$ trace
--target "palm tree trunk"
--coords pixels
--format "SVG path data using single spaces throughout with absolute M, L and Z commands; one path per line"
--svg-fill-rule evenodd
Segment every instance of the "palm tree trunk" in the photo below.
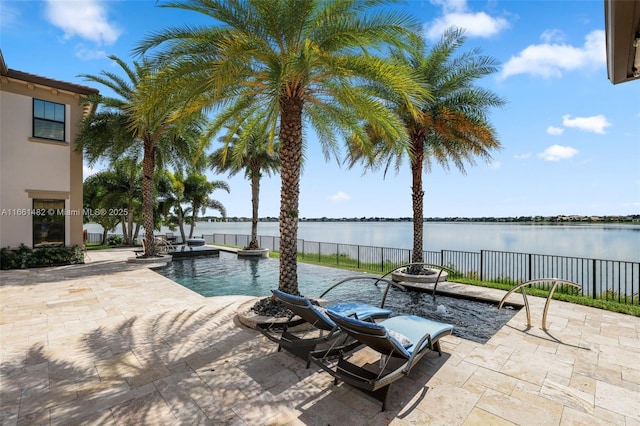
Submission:
M 181 236 L 181 241 L 183 244 L 186 243 L 186 239 L 184 227 L 184 221 L 183 212 L 181 208 L 177 209 L 178 220 L 178 224 Z
M 133 243 L 133 199 L 134 198 L 130 197 L 128 205 L 127 218 L 128 227 L 128 231 L 126 235 L 126 244 L 128 245 L 132 245 Z
M 189 239 L 193 238 L 193 233 L 195 225 L 195 223 L 197 215 L 196 205 L 192 205 L 192 213 L 191 218 L 189 235 Z
M 153 180 L 155 161 L 155 147 L 153 141 L 144 139 L 143 174 L 142 186 L 143 194 L 143 218 L 145 234 L 145 251 L 144 256 L 154 256 L 156 251 L 154 236 L 153 201 L 153 196 L 154 184 Z
M 423 185 L 422 181 L 424 154 L 422 138 L 414 137 L 412 140 L 412 156 L 411 160 L 412 182 L 412 197 L 413 219 L 413 250 L 411 263 L 420 263 L 424 262 L 423 251 L 423 239 L 424 215 L 423 211 L 424 195 Z
M 259 245 L 257 239 L 258 217 L 259 205 L 259 200 L 260 180 L 261 176 L 259 171 L 252 171 L 251 178 L 252 204 L 252 217 L 251 240 L 248 248 L 255 249 L 259 248 Z
M 126 236 L 127 234 L 126 230 L 127 231 L 125 218 L 123 215 L 121 218 L 121 224 L 123 236 L 127 237 Z
M 135 229 L 132 240 L 132 243 L 137 240 L 139 234 L 140 224 L 141 223 L 136 222 L 135 225 Z
M 299 210 L 299 190 L 302 150 L 302 116 L 303 100 L 290 97 L 282 96 L 280 100 L 281 112 L 280 140 L 281 178 L 280 235 L 280 257 L 279 290 L 298 296 L 297 265 L 297 237 Z
M 122 233 L 124 240 L 125 245 L 130 245 L 128 238 L 127 218 L 127 216 L 125 215 L 121 215 L 120 217 L 120 221 L 122 229 Z

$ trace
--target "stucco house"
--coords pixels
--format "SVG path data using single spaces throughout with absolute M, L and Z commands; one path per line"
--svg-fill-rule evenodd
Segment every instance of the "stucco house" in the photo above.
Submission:
M 83 241 L 83 164 L 82 153 L 75 150 L 75 141 L 82 117 L 94 110 L 96 105 L 82 106 L 80 100 L 89 95 L 98 94 L 98 90 L 80 85 L 60 81 L 8 68 L 0 50 L 0 247 L 16 247 L 22 244 L 34 248 L 42 247 L 82 245 Z

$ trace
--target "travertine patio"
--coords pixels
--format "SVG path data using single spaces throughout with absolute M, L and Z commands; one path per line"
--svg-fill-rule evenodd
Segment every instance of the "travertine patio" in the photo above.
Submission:
M 379 403 L 344 385 L 333 386 L 332 378 L 286 353 L 276 351 L 274 345 L 258 333 L 237 323 L 236 312 L 252 298 L 246 296 L 205 298 L 149 270 L 148 266 L 125 263 L 131 250 L 90 251 L 85 265 L 0 272 L 0 339 L 1 355 L 0 424 L 126 424 L 137 425 L 210 424 L 269 425 L 284 424 L 336 425 L 340 424 L 527 425 L 640 425 L 640 318 L 554 301 L 549 312 L 547 332 L 540 329 L 544 300 L 531 298 L 533 328 L 526 330 L 526 311 L 522 310 L 485 345 L 450 336 L 443 339 L 443 357 L 430 353 L 410 375 L 393 385 L 388 410 L 381 413 Z M 468 291 L 467 286 L 448 284 L 450 291 Z

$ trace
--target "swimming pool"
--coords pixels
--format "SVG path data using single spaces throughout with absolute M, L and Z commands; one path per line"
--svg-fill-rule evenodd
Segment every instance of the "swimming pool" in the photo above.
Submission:
M 229 295 L 248 295 L 260 297 L 270 295 L 270 289 L 278 287 L 279 263 L 277 259 L 239 259 L 235 254 L 221 252 L 219 257 L 209 257 L 178 259 L 154 270 L 162 275 L 206 297 Z M 414 314 L 455 325 L 454 335 L 483 344 L 516 314 L 517 310 L 509 308 L 498 310 L 497 305 L 471 300 L 437 295 L 435 300 L 427 293 L 392 289 L 389 293 L 385 306 L 400 314 Z M 321 266 L 298 263 L 298 282 L 300 293 L 310 297 L 317 297 L 334 284 L 345 278 L 358 275 L 367 276 L 371 275 Z M 379 305 L 384 291 L 385 285 L 374 286 L 369 280 L 346 283 L 332 290 L 326 297 L 335 302 L 356 300 Z

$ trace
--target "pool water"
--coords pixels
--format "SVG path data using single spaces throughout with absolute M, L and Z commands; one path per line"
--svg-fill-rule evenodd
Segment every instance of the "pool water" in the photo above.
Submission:
M 229 295 L 247 295 L 260 297 L 270 295 L 270 290 L 278 287 L 279 261 L 271 258 L 251 259 L 240 259 L 233 253 L 221 252 L 219 257 L 205 257 L 177 259 L 154 271 L 206 297 Z M 517 310 L 509 308 L 498 310 L 496 305 L 472 300 L 436 295 L 435 299 L 428 293 L 409 291 L 402 291 L 394 288 L 389 292 L 385 306 L 398 314 L 413 314 L 455 325 L 454 335 L 483 344 L 514 316 Z M 347 277 L 373 275 L 320 266 L 298 263 L 298 284 L 300 293 L 309 297 L 318 297 L 328 288 Z M 372 280 L 356 280 L 345 283 L 330 291 L 325 297 L 333 302 L 350 301 L 360 301 L 380 306 L 385 287 L 384 283 L 374 286 Z

